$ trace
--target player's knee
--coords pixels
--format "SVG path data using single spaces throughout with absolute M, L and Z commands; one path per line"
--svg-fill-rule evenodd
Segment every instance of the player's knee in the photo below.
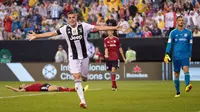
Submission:
M 115 72 L 116 70 L 116 68 L 114 67 L 112 67 L 111 72 Z
M 175 78 L 179 78 L 179 76 L 180 72 L 175 72 L 174 74 Z
M 74 73 L 73 75 L 75 80 L 82 78 L 79 76 L 81 76 L 80 73 Z
M 184 66 L 183 69 L 184 73 L 190 72 L 189 71 L 189 67 L 188 66 Z

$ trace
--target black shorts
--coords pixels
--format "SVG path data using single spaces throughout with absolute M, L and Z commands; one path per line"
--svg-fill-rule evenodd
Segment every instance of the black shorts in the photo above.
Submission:
M 50 84 L 47 83 L 43 84 L 43 85 L 40 90 L 41 91 L 48 91 L 49 86 L 52 86 Z
M 115 67 L 115 69 L 119 68 L 119 60 L 107 60 L 106 63 L 106 67 L 108 71 L 109 69 L 109 71 L 113 68 L 111 67 Z

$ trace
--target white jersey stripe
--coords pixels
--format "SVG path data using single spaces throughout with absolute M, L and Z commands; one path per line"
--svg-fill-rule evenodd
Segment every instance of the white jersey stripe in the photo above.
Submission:
M 83 59 L 84 58 L 83 55 L 82 51 L 82 47 L 80 43 L 80 40 L 74 41 L 75 43 L 75 44 L 77 51 L 78 55 L 78 59 Z

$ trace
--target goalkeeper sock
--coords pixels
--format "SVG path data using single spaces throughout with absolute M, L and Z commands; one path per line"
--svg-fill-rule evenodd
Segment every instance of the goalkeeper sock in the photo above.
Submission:
M 116 79 L 116 74 L 115 73 L 111 73 L 112 86 L 112 88 L 117 88 Z
M 174 81 L 175 86 L 177 94 L 178 93 L 180 93 L 180 83 L 179 78 L 175 78 Z
M 185 83 L 187 87 L 190 83 L 190 76 L 188 71 L 186 74 L 185 72 Z

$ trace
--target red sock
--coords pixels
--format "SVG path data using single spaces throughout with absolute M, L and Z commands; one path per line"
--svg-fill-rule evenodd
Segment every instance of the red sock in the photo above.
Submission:
M 112 88 L 117 88 L 116 79 L 116 74 L 115 73 L 111 73 L 112 86 Z
M 60 87 L 59 86 L 58 91 L 63 92 L 74 92 L 75 90 L 75 88 L 66 88 Z

